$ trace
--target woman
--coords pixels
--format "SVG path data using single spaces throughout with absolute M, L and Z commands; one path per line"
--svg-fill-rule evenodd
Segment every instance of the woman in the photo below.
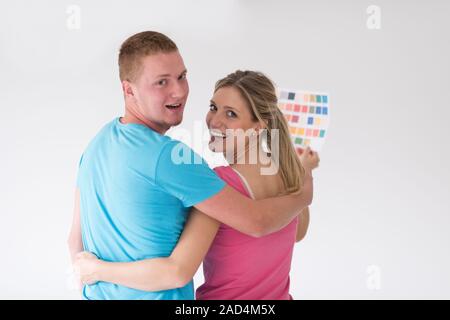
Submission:
M 191 280 L 203 259 L 204 265 L 205 283 L 197 289 L 196 299 L 292 299 L 289 293 L 289 274 L 294 243 L 305 236 L 309 221 L 309 212 L 306 208 L 299 216 L 281 230 L 266 236 L 256 238 L 241 233 L 204 215 L 194 209 L 176 247 L 169 257 L 122 263 L 118 262 L 111 263 L 100 260 L 90 253 L 84 252 L 77 256 L 76 266 L 85 284 L 92 284 L 98 281 L 104 281 L 148 291 L 158 291 L 183 286 Z M 274 86 L 268 78 L 259 72 L 247 71 L 238 71 L 217 82 L 206 121 L 211 133 L 210 150 L 224 154 L 230 166 L 215 168 L 216 173 L 225 181 L 243 194 L 256 199 L 268 198 L 282 194 L 301 191 L 303 177 L 318 165 L 318 155 L 308 149 L 301 156 L 301 162 L 291 142 L 286 120 L 277 106 L 277 100 Z M 271 171 L 271 174 L 261 174 Z

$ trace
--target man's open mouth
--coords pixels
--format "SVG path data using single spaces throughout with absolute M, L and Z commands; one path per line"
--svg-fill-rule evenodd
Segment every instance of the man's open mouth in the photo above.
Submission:
M 174 104 L 166 105 L 166 109 L 167 108 L 172 110 L 180 108 L 182 104 L 180 103 L 178 104 Z

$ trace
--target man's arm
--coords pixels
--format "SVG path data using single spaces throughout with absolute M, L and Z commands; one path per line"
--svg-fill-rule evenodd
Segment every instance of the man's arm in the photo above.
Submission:
M 72 262 L 72 264 L 75 260 L 75 255 L 83 250 L 82 238 L 81 234 L 80 213 L 80 193 L 78 187 L 75 192 L 75 199 L 74 204 L 73 219 L 71 228 L 69 236 L 67 241 Z
M 194 206 L 204 213 L 217 220 L 243 233 L 257 237 L 263 236 L 279 230 L 288 224 L 306 207 L 311 204 L 313 193 L 313 178 L 310 170 L 306 170 L 303 187 L 300 193 L 277 197 L 258 200 L 253 200 L 244 196 L 230 186 L 227 186 L 217 194 Z

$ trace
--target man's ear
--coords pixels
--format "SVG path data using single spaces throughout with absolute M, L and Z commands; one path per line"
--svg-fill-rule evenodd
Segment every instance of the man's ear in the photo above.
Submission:
M 123 80 L 122 83 L 122 88 L 124 95 L 125 98 L 129 98 L 134 97 L 134 93 L 132 85 L 129 81 L 125 80 Z

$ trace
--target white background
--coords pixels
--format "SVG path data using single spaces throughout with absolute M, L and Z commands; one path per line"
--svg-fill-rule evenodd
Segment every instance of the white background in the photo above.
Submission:
M 0 3 L 0 80 L 1 136 L 0 178 L 1 210 L 0 235 L 0 299 L 77 299 L 79 295 L 68 286 L 69 257 L 66 242 L 71 220 L 75 179 L 79 157 L 89 141 L 103 125 L 123 112 L 123 101 L 118 77 L 117 56 L 119 45 L 131 34 L 145 30 L 158 30 L 170 36 L 178 45 L 188 67 L 191 92 L 182 127 L 191 132 L 205 117 L 215 81 L 238 68 L 264 71 L 281 87 L 328 92 L 331 98 L 331 125 L 321 155 L 321 166 L 315 175 L 315 196 L 311 211 L 311 225 L 307 238 L 296 246 L 291 275 L 291 292 L 295 299 L 330 298 L 450 298 L 450 200 L 449 104 L 450 96 L 450 1 L 334 1 L 330 0 L 300 1 L 225 0 L 207 1 L 9 1 Z M 367 26 L 369 4 L 381 8 L 381 30 L 370 30 Z M 69 29 L 67 9 L 72 4 L 82 9 L 80 29 Z M 200 271 L 195 278 L 196 287 L 202 282 Z

